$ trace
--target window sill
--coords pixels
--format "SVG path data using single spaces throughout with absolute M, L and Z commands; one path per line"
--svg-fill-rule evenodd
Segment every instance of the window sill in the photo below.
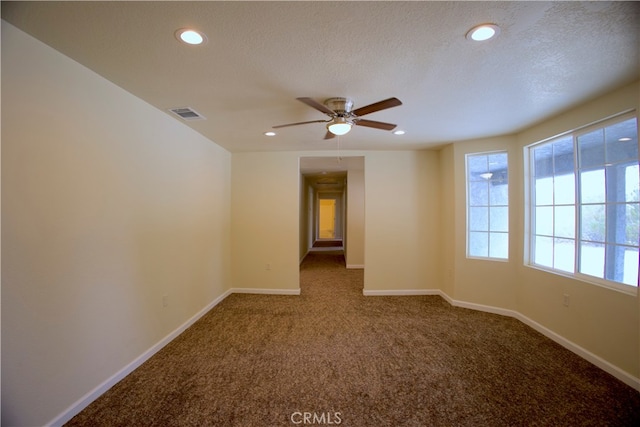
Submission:
M 601 281 L 586 275 L 578 275 L 574 274 L 551 269 L 536 265 L 526 264 L 525 262 L 524 266 L 530 268 L 559 276 L 593 285 L 613 291 L 636 297 L 638 296 L 638 287 L 627 285 Z
M 508 263 L 509 259 L 500 258 L 482 257 L 478 257 L 466 255 L 466 259 L 472 260 L 487 261 L 492 261 L 497 262 Z

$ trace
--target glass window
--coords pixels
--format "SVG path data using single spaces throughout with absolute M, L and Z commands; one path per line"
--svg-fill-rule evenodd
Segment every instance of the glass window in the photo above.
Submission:
M 548 142 L 536 144 L 529 147 L 530 174 L 530 241 L 529 264 L 579 276 L 584 275 L 608 284 L 638 286 L 640 185 L 638 154 L 637 121 L 635 117 L 626 116 L 608 121 L 585 130 L 560 137 Z
M 508 172 L 507 153 L 503 152 L 493 153 L 470 154 L 466 156 L 467 174 L 467 253 L 469 257 L 481 258 L 508 259 L 508 232 L 509 228 L 508 193 Z

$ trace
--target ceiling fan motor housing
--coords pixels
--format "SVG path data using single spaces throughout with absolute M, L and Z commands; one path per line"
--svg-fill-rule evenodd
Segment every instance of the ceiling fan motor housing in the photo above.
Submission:
M 349 98 L 338 97 L 328 98 L 330 99 L 325 100 L 324 105 L 328 108 L 336 113 L 339 117 L 343 116 L 347 116 L 351 113 L 353 106 L 353 101 Z

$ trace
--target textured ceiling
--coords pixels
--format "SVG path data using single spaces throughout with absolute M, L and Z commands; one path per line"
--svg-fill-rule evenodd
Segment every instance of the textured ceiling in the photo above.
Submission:
M 185 123 L 232 152 L 275 150 L 334 150 L 339 142 L 341 150 L 416 149 L 429 148 L 451 141 L 513 133 L 586 100 L 640 78 L 640 2 L 228 2 L 3 2 L 1 17 L 165 112 L 172 107 L 190 106 L 208 119 Z M 325 142 L 323 122 L 279 129 L 275 138 L 262 135 L 274 125 L 327 118 L 323 114 L 297 101 L 295 97 L 311 97 L 319 101 L 336 96 L 351 96 L 356 108 L 390 97 L 398 97 L 404 105 L 368 115 L 367 119 L 396 123 L 406 134 L 398 137 L 387 131 L 357 127 L 345 136 Z M 483 43 L 470 43 L 464 36 L 473 25 L 490 22 L 501 26 L 499 38 Z M 173 33 L 181 27 L 195 27 L 208 35 L 208 44 L 198 47 L 179 44 Z

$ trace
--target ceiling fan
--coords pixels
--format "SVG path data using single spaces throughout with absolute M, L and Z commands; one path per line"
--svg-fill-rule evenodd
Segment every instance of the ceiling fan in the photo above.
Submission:
M 365 106 L 353 110 L 353 101 L 349 98 L 336 97 L 325 100 L 323 104 L 307 97 L 296 98 L 296 99 L 317 110 L 329 116 L 330 120 L 316 120 L 273 126 L 274 129 L 313 123 L 327 123 L 327 132 L 324 139 L 330 139 L 337 135 L 343 135 L 349 132 L 354 125 L 362 126 L 391 131 L 397 126 L 394 124 L 369 120 L 360 118 L 361 116 L 382 110 L 402 105 L 401 101 L 394 97 Z

